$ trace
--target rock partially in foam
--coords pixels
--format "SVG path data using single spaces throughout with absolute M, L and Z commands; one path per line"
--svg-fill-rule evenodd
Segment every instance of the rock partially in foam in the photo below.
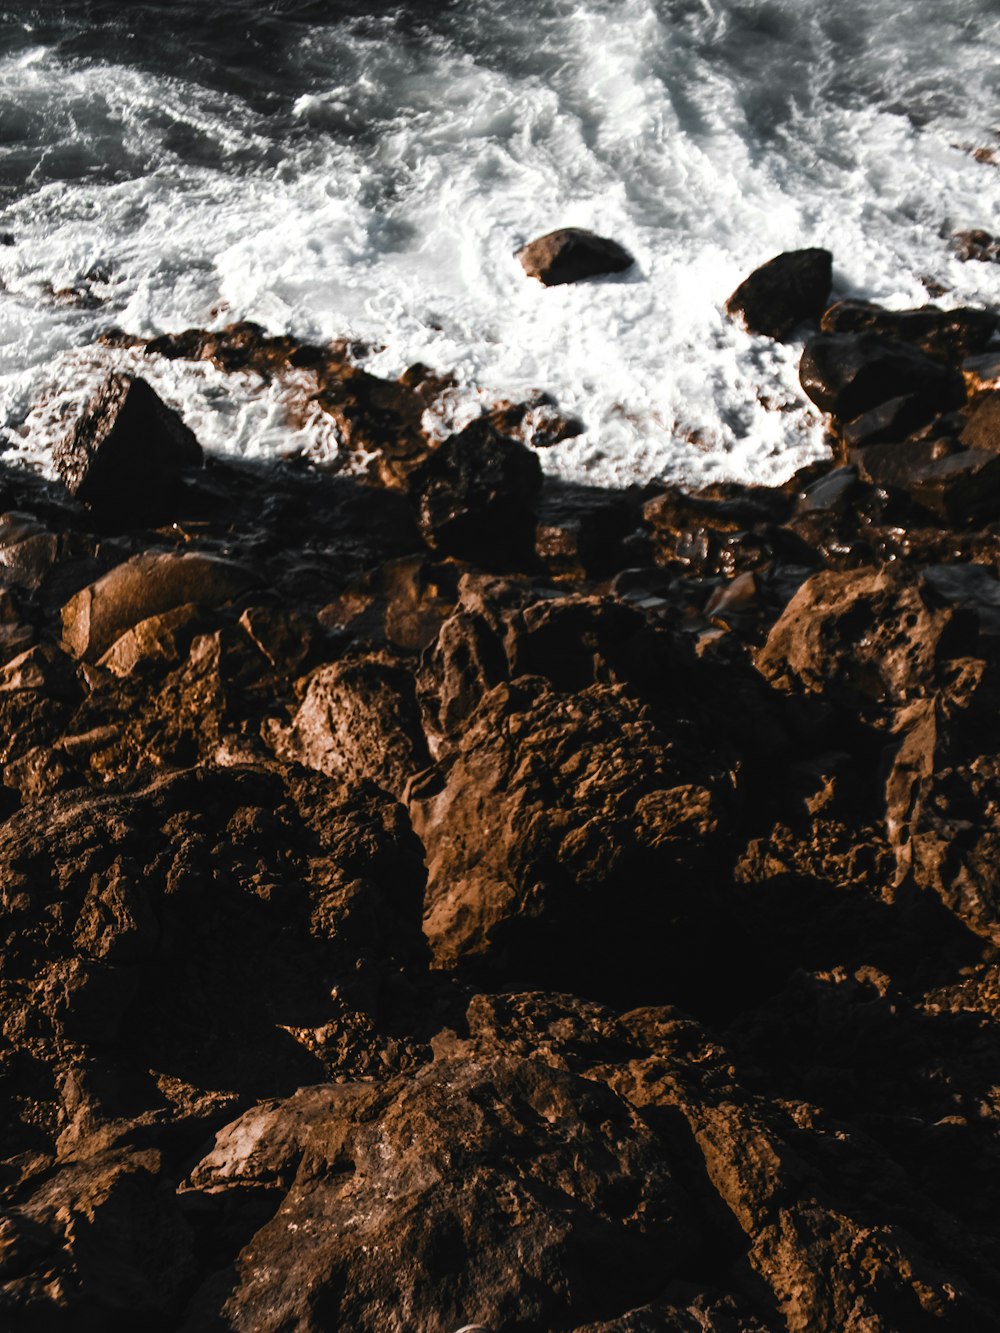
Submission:
M 800 323 L 819 317 L 829 297 L 832 279 L 832 253 L 820 247 L 782 253 L 758 268 L 745 279 L 726 302 L 726 313 L 741 319 L 748 331 L 781 340 L 789 336 Z
M 580 281 L 589 278 L 622 272 L 633 266 L 634 258 L 617 242 L 581 228 L 564 228 L 549 233 L 530 242 L 518 252 L 518 257 L 527 275 L 536 278 L 546 286 L 561 285 Z

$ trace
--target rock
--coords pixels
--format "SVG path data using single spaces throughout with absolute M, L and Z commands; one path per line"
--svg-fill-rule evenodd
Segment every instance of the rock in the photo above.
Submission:
M 633 266 L 635 260 L 621 245 L 584 229 L 567 228 L 553 231 L 530 242 L 519 251 L 517 256 L 529 277 L 535 277 L 547 287 L 575 282 L 598 276 L 622 272 Z
M 800 363 L 800 382 L 808 397 L 824 411 L 844 421 L 850 421 L 892 399 L 912 396 L 932 411 L 944 411 L 959 405 L 964 400 L 964 389 L 960 375 L 905 343 L 870 333 L 822 334 L 807 342 Z
M 1000 391 L 982 393 L 969 407 L 967 423 L 964 427 L 959 438 L 967 448 L 984 450 L 994 454 L 1000 454 Z
M 168 514 L 184 469 L 201 466 L 204 457 L 196 439 L 177 413 L 166 406 L 143 379 L 113 372 L 95 392 L 70 434 L 53 448 L 55 469 L 71 494 L 95 512 L 123 527 Z
M 129 559 L 74 596 L 62 609 L 63 640 L 72 655 L 91 662 L 100 659 L 121 635 L 143 621 L 190 604 L 211 607 L 223 605 L 261 581 L 246 565 L 199 553 L 146 552 Z
M 394 663 L 373 656 L 339 662 L 322 668 L 312 675 L 302 704 L 288 729 L 272 723 L 265 733 L 277 756 L 285 762 L 296 762 L 319 771 L 351 787 L 370 779 L 399 798 L 410 778 L 430 764 L 416 700 L 413 679 L 409 672 Z
M 989 352 L 981 355 L 967 358 L 962 364 L 961 368 L 970 400 L 982 392 L 1000 389 L 1000 356 L 995 352 Z
M 405 1310 L 408 1326 L 443 1333 L 460 1328 L 471 1310 L 490 1327 L 573 1328 L 593 1308 L 626 1311 L 649 1297 L 699 1249 L 698 1227 L 684 1192 L 676 1182 L 672 1150 L 629 1106 L 601 1085 L 529 1060 L 498 1053 L 479 1059 L 443 1058 L 411 1078 L 296 1095 L 263 1126 L 256 1110 L 220 1135 L 215 1151 L 194 1173 L 202 1184 L 231 1189 L 263 1170 L 270 1180 L 281 1170 L 295 1178 L 274 1221 L 258 1232 L 236 1260 L 233 1287 L 218 1312 L 229 1328 L 263 1333 L 311 1319 L 363 1333 L 386 1329 L 386 1311 Z
M 933 409 L 919 395 L 912 394 L 891 399 L 874 407 L 848 422 L 842 428 L 840 434 L 842 444 L 847 457 L 851 458 L 856 450 L 872 445 L 900 442 L 929 422 L 933 417 Z
M 956 231 L 952 236 L 953 248 L 960 261 L 1000 262 L 1000 241 L 990 233 L 982 229 Z
M 781 340 L 788 337 L 803 321 L 820 318 L 828 300 L 832 281 L 832 254 L 824 249 L 812 248 L 782 253 L 758 268 L 744 280 L 726 302 L 726 313 L 741 320 L 748 331 Z
M 541 489 L 541 469 L 535 454 L 523 445 L 500 435 L 481 419 L 444 441 L 409 477 L 409 491 L 425 541 L 433 551 L 476 562 L 486 569 L 516 568 L 533 562 L 536 506 Z
M 780 689 L 797 688 L 867 704 L 901 704 L 930 692 L 936 681 L 936 668 L 953 616 L 949 609 L 928 607 L 917 586 L 905 582 L 890 567 L 883 570 L 821 571 L 805 581 L 774 625 L 755 660 L 758 670 Z
M 120 677 L 128 676 L 144 663 L 178 662 L 185 656 L 193 639 L 205 626 L 204 614 L 195 603 L 186 603 L 163 614 L 152 616 L 138 622 L 117 639 L 99 660 L 99 665 Z
M 929 355 L 955 363 L 985 350 L 997 328 L 997 316 L 993 311 L 964 307 L 946 311 L 932 305 L 899 311 L 890 310 L 871 302 L 846 299 L 831 306 L 823 315 L 820 325 L 822 333 L 838 334 L 869 332 L 917 346 Z
M 410 816 L 427 851 L 429 875 L 424 926 L 438 966 L 528 978 L 544 975 L 588 989 L 642 988 L 649 976 L 669 968 L 676 994 L 693 982 L 684 954 L 692 922 L 713 909 L 712 868 L 724 846 L 718 797 L 709 787 L 690 782 L 665 736 L 620 687 L 593 687 L 571 695 L 557 694 L 536 677 L 523 677 L 490 690 L 470 719 L 438 793 L 413 793 Z M 701 886 L 694 900 L 686 892 L 692 881 Z

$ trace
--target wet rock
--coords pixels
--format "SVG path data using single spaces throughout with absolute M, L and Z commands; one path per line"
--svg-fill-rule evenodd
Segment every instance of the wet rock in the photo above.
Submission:
M 1000 355 L 994 352 L 968 358 L 962 364 L 961 369 L 970 399 L 981 392 L 1000 389 Z
M 295 1174 L 278 1216 L 255 1236 L 236 1260 L 233 1286 L 219 1313 L 233 1330 L 276 1330 L 306 1317 L 364 1332 L 385 1328 L 386 1310 L 405 1309 L 414 1327 L 448 1333 L 466 1324 L 471 1313 L 491 1327 L 575 1327 L 587 1311 L 625 1311 L 651 1297 L 697 1248 L 699 1238 L 685 1194 L 675 1181 L 670 1148 L 647 1128 L 633 1109 L 600 1085 L 537 1063 L 498 1054 L 479 1060 L 441 1059 L 411 1080 L 332 1089 L 324 1096 L 300 1094 L 264 1129 L 257 1111 L 221 1135 L 215 1151 L 195 1172 L 198 1179 L 229 1187 L 261 1172 Z M 309 1247 L 298 1240 L 303 1231 L 314 1234 Z M 298 1110 L 296 1102 L 311 1095 L 313 1104 Z
M 871 302 L 855 300 L 837 302 L 824 313 L 820 326 L 822 333 L 838 334 L 869 332 L 917 346 L 929 355 L 954 363 L 983 351 L 989 343 L 997 327 L 997 315 L 992 311 L 967 307 L 946 311 L 932 305 L 906 310 L 890 310 Z
M 788 336 L 804 321 L 819 318 L 828 300 L 832 281 L 832 254 L 825 249 L 812 248 L 782 253 L 758 268 L 743 281 L 726 303 L 726 313 L 741 320 L 748 331 L 781 340 Z
M 533 563 L 536 510 L 541 487 L 541 470 L 536 456 L 523 445 L 500 435 L 484 421 L 477 421 L 446 440 L 409 476 L 409 491 L 424 538 L 431 550 L 475 562 L 488 569 L 516 568 Z
M 952 236 L 953 249 L 960 261 L 1000 262 L 1000 241 L 990 233 L 982 229 L 972 229 L 954 232 Z
M 964 400 L 964 388 L 960 375 L 906 343 L 870 333 L 822 334 L 807 342 L 800 363 L 800 381 L 807 396 L 824 411 L 844 421 L 850 421 L 892 399 L 909 396 L 924 404 L 929 411 L 943 411 L 958 405 Z
M 575 282 L 598 276 L 622 272 L 633 266 L 634 259 L 619 243 L 583 229 L 567 228 L 549 233 L 530 242 L 519 251 L 517 256 L 528 276 L 536 278 L 546 286 L 552 286 Z
M 202 465 L 202 452 L 195 438 L 176 412 L 166 406 L 143 379 L 113 372 L 96 391 L 70 434 L 53 448 L 53 459 L 57 472 L 71 494 L 95 512 L 123 527 L 168 514 L 184 470 Z
M 339 662 L 319 669 L 310 679 L 305 697 L 289 728 L 272 722 L 265 735 L 280 759 L 313 768 L 350 787 L 369 779 L 400 798 L 409 778 L 430 765 L 411 674 L 400 666 L 373 656 Z
M 935 411 L 920 396 L 913 394 L 891 399 L 874 407 L 845 424 L 839 434 L 846 456 L 851 457 L 856 450 L 872 445 L 900 442 L 929 422 L 933 417 Z
M 75 657 L 94 662 L 104 655 L 121 635 L 145 620 L 191 604 L 210 607 L 224 604 L 261 581 L 247 566 L 209 555 L 194 553 L 149 552 L 132 557 L 71 598 L 62 609 L 63 641 Z

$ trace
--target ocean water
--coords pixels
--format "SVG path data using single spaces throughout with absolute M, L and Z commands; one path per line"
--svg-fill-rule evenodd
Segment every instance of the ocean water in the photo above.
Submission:
M 136 357 L 94 345 L 110 325 L 142 336 L 245 319 L 315 340 L 349 337 L 372 345 L 364 365 L 391 375 L 418 360 L 459 375 L 452 423 L 492 400 L 546 390 L 587 425 L 586 434 L 542 453 L 548 471 L 611 486 L 650 478 L 779 480 L 824 450 L 821 425 L 796 385 L 799 348 L 751 337 L 724 318 L 720 306 L 746 272 L 783 249 L 822 244 L 835 252 L 835 291 L 901 306 L 926 302 L 929 282 L 946 288 L 941 305 L 1000 301 L 1000 265 L 959 262 L 948 246 L 952 229 L 1000 225 L 1000 168 L 972 151 L 1000 146 L 1000 0 L 453 0 L 435 5 L 243 0 L 166 3 L 0 3 L 0 230 L 13 243 L 0 245 L 0 414 L 8 452 L 44 468 L 53 431 L 110 364 Z M 302 449 L 319 458 L 338 449 L 330 422 L 306 409 L 310 384 L 302 378 L 269 385 L 195 364 L 145 361 L 144 372 L 213 450 L 260 456 Z M 634 270 L 618 277 L 549 290 L 525 277 L 513 254 L 530 237 L 564 224 L 584 226 L 619 239 L 638 259 Z

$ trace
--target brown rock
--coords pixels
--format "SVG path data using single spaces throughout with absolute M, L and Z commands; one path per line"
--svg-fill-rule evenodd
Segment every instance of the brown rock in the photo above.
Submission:
M 87 661 L 97 661 L 123 633 L 143 621 L 192 603 L 202 606 L 221 606 L 260 581 L 248 567 L 210 555 L 148 552 L 131 558 L 73 597 L 62 609 L 63 639 L 70 652 Z
M 805 392 L 822 410 L 842 420 L 849 421 L 891 399 L 908 396 L 921 400 L 929 409 L 943 411 L 960 404 L 965 396 L 961 376 L 908 344 L 874 334 L 862 332 L 847 334 L 822 334 L 807 342 L 800 363 L 800 381 Z
M 302 1093 L 281 1108 L 253 1111 L 220 1135 L 215 1151 L 194 1173 L 199 1182 L 233 1190 L 244 1180 L 295 1178 L 273 1223 L 261 1229 L 237 1259 L 235 1283 L 220 1312 L 228 1328 L 265 1333 L 310 1319 L 366 1333 L 383 1330 L 405 1310 L 407 1323 L 428 1333 L 453 1333 L 474 1318 L 492 1328 L 573 1328 L 589 1310 L 624 1311 L 652 1297 L 697 1249 L 699 1232 L 684 1194 L 675 1182 L 670 1152 L 633 1110 L 602 1086 L 532 1061 L 498 1054 L 483 1059 L 441 1059 L 411 1080 Z
M 946 311 L 932 305 L 906 310 L 890 310 L 869 301 L 846 300 L 834 304 L 824 313 L 820 326 L 822 332 L 831 334 L 869 332 L 916 345 L 928 354 L 952 362 L 960 361 L 984 350 L 997 328 L 997 315 L 991 311 L 966 307 Z
M 272 723 L 265 735 L 280 759 L 313 768 L 350 787 L 369 779 L 400 798 L 409 778 L 430 764 L 411 675 L 398 665 L 372 656 L 339 662 L 319 669 L 311 678 L 303 702 L 289 728 Z
M 560 285 L 627 270 L 635 263 L 633 257 L 617 242 L 604 238 L 584 229 L 568 228 L 551 232 L 530 242 L 518 252 L 518 257 L 527 275 L 536 278 L 546 286 Z

